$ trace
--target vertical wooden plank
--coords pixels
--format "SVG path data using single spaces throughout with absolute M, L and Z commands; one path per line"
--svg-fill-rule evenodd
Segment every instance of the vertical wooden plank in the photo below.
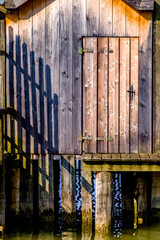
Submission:
M 100 20 L 99 11 L 99 0 L 87 0 L 86 3 L 86 14 L 87 30 L 87 36 L 91 36 L 98 35 L 99 33 L 99 18 Z
M 140 26 L 139 59 L 139 152 L 151 152 L 152 138 L 152 13 L 150 12 L 143 12 L 140 16 Z
M 95 220 L 95 238 L 98 239 L 105 239 L 107 233 L 111 231 L 111 223 L 112 203 L 112 177 L 111 173 L 105 172 L 97 172 L 96 175 L 96 201 Z
M 125 5 L 126 11 L 126 17 L 125 22 L 126 20 L 125 32 L 125 36 L 139 36 L 139 21 L 140 15 L 139 11 L 138 11 L 134 9 L 130 6 L 127 4 Z
M 139 65 L 139 43 L 138 38 L 131 38 L 130 41 L 130 52 L 131 56 L 130 57 L 131 61 L 130 66 L 130 85 L 133 85 L 133 91 L 135 91 L 134 96 L 133 94 L 133 99 L 134 100 L 130 101 L 130 153 L 138 153 L 138 101 L 139 97 L 138 87 L 138 83 L 139 69 L 138 71 Z
M 59 123 L 58 114 L 59 108 L 58 110 L 59 104 L 59 0 L 58 1 L 46 0 L 45 19 L 46 19 L 45 28 L 45 37 L 46 65 L 45 67 L 46 83 L 47 117 L 47 125 L 46 147 L 48 150 L 48 152 L 57 153 L 59 152 L 59 140 L 58 136 L 59 132 Z
M 30 53 L 32 50 L 32 2 L 30 2 L 25 4 L 25 8 L 21 7 L 19 9 L 19 38 L 20 36 L 19 42 L 21 49 L 21 68 L 17 69 L 22 73 L 21 76 L 21 79 L 17 79 L 19 82 L 21 88 L 21 84 L 24 87 L 18 90 L 22 100 L 22 104 L 23 105 L 19 106 L 19 114 L 24 117 L 22 118 L 24 119 L 23 124 L 23 128 L 25 128 L 25 133 L 26 131 L 25 138 L 23 138 L 23 139 L 26 151 L 24 152 L 28 153 L 33 152 L 33 142 L 31 142 L 31 131 L 32 133 L 31 128 L 33 128 L 32 109 L 31 88 L 31 82 L 30 75 L 31 77 L 30 68 L 31 70 L 30 63 Z M 22 72 L 21 69 L 23 69 L 23 74 Z M 22 84 L 20 81 L 24 82 Z M 17 99 L 17 105 L 18 103 L 18 99 Z
M 0 121 L 0 226 L 4 226 L 5 222 L 5 191 L 4 166 L 3 154 L 4 146 L 3 136 L 4 132 L 5 128 L 4 130 L 5 124 L 4 119 L 3 117 Z M 5 20 L 0 20 L 0 106 L 1 108 L 5 107 Z
M 39 153 L 43 153 L 45 152 L 44 141 L 44 83 L 45 75 L 44 77 L 45 70 L 44 65 L 45 67 L 45 43 L 44 45 L 45 39 L 45 0 L 37 0 L 33 1 L 33 53 L 35 56 L 35 72 L 34 79 L 34 83 L 36 98 L 36 103 L 35 112 L 36 110 L 35 116 L 35 120 L 33 120 L 38 122 L 33 124 L 37 124 L 38 132 L 35 132 L 35 136 L 38 142 L 38 149 L 36 149 Z
M 159 96 L 160 88 L 160 80 L 159 82 L 160 76 L 160 67 L 159 69 L 160 63 L 160 57 L 159 59 L 160 53 L 160 21 L 159 17 L 160 13 L 160 1 L 158 0 L 156 0 L 155 3 L 154 19 L 153 30 L 153 55 L 154 53 L 153 58 L 153 151 L 155 152 L 159 150 L 160 150 L 160 94 Z
M 13 14 L 6 14 L 6 63 L 6 94 L 7 92 L 6 101 L 6 106 L 9 107 L 15 107 L 16 109 L 15 97 L 16 93 L 14 87 L 15 89 L 16 77 L 16 64 L 15 66 L 16 58 L 16 36 L 18 36 L 18 10 L 16 10 L 11 13 Z M 9 152 L 14 151 L 14 143 L 15 139 L 14 132 L 14 118 L 8 115 L 7 118 L 7 149 Z
M 82 40 L 81 38 L 84 33 L 85 23 L 83 19 L 84 17 L 84 7 L 82 1 L 77 0 L 73 0 L 73 50 L 72 48 L 73 53 L 72 57 L 73 61 L 72 77 L 73 85 L 73 150 L 74 154 L 81 154 L 82 150 L 82 145 L 78 140 L 78 135 L 82 134 L 82 121 L 81 123 L 82 115 L 82 64 L 82 55 L 78 55 L 78 47 L 82 47 Z
M 112 10 L 112 0 L 100 0 L 100 19 L 99 34 L 102 36 L 112 36 L 112 24 L 113 20 L 112 15 L 113 11 Z
M 29 154 L 34 151 L 34 146 L 33 137 L 31 137 L 33 127 L 32 108 L 32 101 L 31 94 L 32 96 L 31 87 L 31 69 L 30 54 L 32 50 L 32 1 L 30 1 L 25 4 L 25 8 L 20 6 L 19 11 L 19 35 L 17 38 L 17 54 L 16 52 L 17 58 L 17 92 L 19 93 L 16 100 L 17 102 L 17 109 L 18 113 L 21 117 L 21 121 L 18 122 L 18 134 L 21 139 L 23 137 L 23 143 L 19 140 L 20 147 L 23 146 L 23 152 Z M 31 173 L 31 157 L 27 155 L 25 168 L 22 163 L 23 160 L 21 158 L 21 170 L 20 168 L 21 173 L 20 184 L 24 186 L 21 190 L 21 196 L 20 203 L 21 215 L 25 217 L 28 210 L 31 212 L 30 218 L 32 218 L 33 210 L 33 200 L 32 195 L 33 183 Z
M 73 112 L 72 85 L 72 0 L 60 0 L 60 62 L 59 60 L 60 68 L 60 136 L 60 153 L 68 153 L 68 154 L 73 152 L 72 139 L 73 135 L 72 122 Z
M 75 161 L 74 156 L 65 156 L 62 158 L 61 167 L 61 188 L 62 194 L 62 222 L 64 229 L 66 226 L 67 223 L 69 228 L 74 225 L 75 225 L 76 219 L 76 200 L 75 196 L 76 192 L 75 179 Z
M 108 129 L 108 105 L 107 107 L 108 101 L 107 102 L 108 98 L 108 39 L 106 38 L 98 38 L 98 137 L 104 137 L 104 141 L 98 141 L 98 152 L 101 153 L 107 153 L 107 149 L 108 141 L 107 143 Z
M 109 38 L 109 87 L 108 92 L 109 90 L 108 97 L 108 104 L 109 114 L 108 119 L 109 117 L 108 123 L 109 121 L 108 132 L 108 137 L 112 138 L 113 140 L 108 142 L 108 149 L 109 153 L 118 153 L 119 147 L 119 99 L 119 39 L 117 38 Z
M 84 38 L 83 43 L 83 49 L 88 49 L 94 52 L 89 53 L 84 53 L 83 60 L 83 136 L 92 137 L 93 137 L 93 140 L 85 140 L 84 143 L 84 151 L 87 152 L 91 152 L 96 153 L 97 149 L 97 38 Z
M 119 119 L 120 124 L 119 129 L 119 141 L 120 153 L 129 153 L 129 94 L 127 91 L 130 87 L 129 79 L 130 77 L 130 61 L 129 57 L 130 53 L 130 42 L 129 38 L 121 38 L 120 41 L 120 74 L 119 72 L 120 80 L 120 100 Z
M 126 3 L 120 0 L 113 0 L 113 36 L 125 36 L 125 11 L 126 13 L 125 9 Z
M 82 238 L 86 238 L 90 239 L 90 238 L 92 234 L 92 178 L 91 180 L 92 173 L 88 171 L 88 172 L 83 170 L 83 163 L 82 166 Z

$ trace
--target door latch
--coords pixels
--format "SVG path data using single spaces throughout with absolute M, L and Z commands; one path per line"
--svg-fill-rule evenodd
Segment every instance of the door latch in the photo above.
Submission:
M 135 94 L 135 91 L 133 89 L 133 85 L 131 85 L 130 90 L 128 90 L 126 91 L 130 93 L 130 99 L 132 102 L 133 98 L 133 94 Z

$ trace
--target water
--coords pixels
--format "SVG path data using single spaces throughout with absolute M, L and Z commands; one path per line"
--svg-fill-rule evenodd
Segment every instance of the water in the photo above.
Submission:
M 18 233 L 5 235 L 5 239 L 16 240 L 53 240 L 59 239 L 66 240 L 70 240 L 74 239 L 78 240 L 82 239 L 87 240 L 119 239 L 130 240 L 132 239 L 137 240 L 160 240 L 160 223 L 150 225 L 152 226 L 144 227 L 145 226 L 140 227 L 136 230 L 133 229 L 123 230 L 122 219 L 122 192 L 121 173 L 114 173 L 113 190 L 113 201 L 112 232 L 110 235 L 102 236 L 97 236 L 94 230 L 95 228 L 95 221 L 96 199 L 96 172 L 92 172 L 92 187 L 91 185 L 92 191 L 92 236 L 88 236 L 83 232 L 82 225 L 82 186 L 81 165 L 81 161 L 76 160 L 75 164 L 76 164 L 75 174 L 76 196 L 76 229 L 68 229 L 64 231 L 62 227 L 62 208 L 61 185 L 61 161 L 56 161 L 56 170 L 54 174 L 58 184 L 55 187 L 55 217 L 56 215 L 55 221 L 55 225 L 53 226 L 54 230 L 52 232 L 48 233 L 41 232 L 36 235 L 30 232 L 29 234 L 16 232 Z
M 60 240 L 58 239 L 67 240 L 79 240 L 81 239 L 88 240 L 92 239 L 99 240 L 103 239 L 99 236 L 97 237 L 84 237 L 73 231 L 63 232 L 62 230 L 62 234 L 58 236 L 54 236 L 53 233 L 39 233 L 38 235 L 19 233 L 12 235 L 7 235 L 6 234 L 5 239 L 12 240 Z M 118 237 L 113 236 L 115 235 L 106 236 L 104 239 L 109 240 L 114 239 L 131 240 L 159 240 L 160 238 L 160 223 L 158 223 L 153 225 L 149 227 L 142 227 L 136 230 L 126 230 L 122 231 L 122 235 Z

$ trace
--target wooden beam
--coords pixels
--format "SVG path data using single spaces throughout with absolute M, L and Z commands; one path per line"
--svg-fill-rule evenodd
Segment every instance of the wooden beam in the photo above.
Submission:
M 86 163 L 82 161 L 82 170 L 85 171 L 90 171 L 88 172 L 95 171 L 99 171 L 116 172 L 160 172 L 160 166 L 155 164 L 156 165 L 140 164 L 142 165 L 135 164 L 131 165 L 127 164 L 119 165 L 115 163 L 113 164 L 103 164 L 105 165 L 97 164 L 91 165 Z
M 10 9 L 14 9 L 19 7 L 23 4 L 29 0 L 6 0 L 4 4 L 5 8 Z
M 150 10 L 148 11 L 153 11 L 154 9 L 154 1 L 152 0 L 148 1 L 144 0 L 137 1 L 139 0 L 132 1 L 134 0 L 125 0 L 126 4 L 127 3 L 135 9 L 141 11 L 146 11 Z

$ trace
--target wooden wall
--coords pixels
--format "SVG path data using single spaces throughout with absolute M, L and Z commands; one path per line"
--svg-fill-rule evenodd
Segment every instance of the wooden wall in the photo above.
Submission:
M 77 136 L 82 133 L 82 55 L 78 55 L 78 47 L 82 46 L 82 36 L 130 36 L 139 37 L 139 144 L 139 152 L 151 152 L 152 138 L 152 28 L 152 12 L 137 12 L 120 0 L 30 0 L 20 8 L 6 15 L 6 76 L 7 96 L 6 105 L 14 107 L 18 112 L 18 116 L 15 118 L 7 116 L 7 150 L 12 152 L 29 153 L 41 153 L 80 154 L 82 151 L 82 146 L 77 140 Z

